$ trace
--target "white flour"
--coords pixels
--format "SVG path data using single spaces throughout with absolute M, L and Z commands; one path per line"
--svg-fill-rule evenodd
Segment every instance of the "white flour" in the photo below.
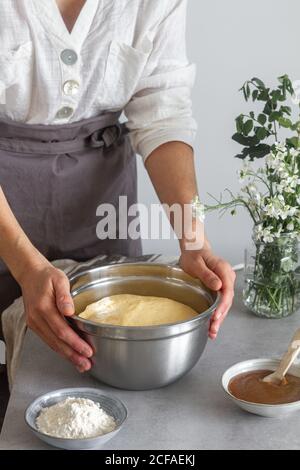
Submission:
M 81 398 L 67 397 L 66 399 L 54 405 L 43 409 L 37 418 L 36 423 L 38 430 L 44 433 L 55 437 L 76 439 L 81 438 L 89 438 L 102 435 L 114 430 L 116 427 L 116 421 L 102 409 L 100 405 L 89 399 Z

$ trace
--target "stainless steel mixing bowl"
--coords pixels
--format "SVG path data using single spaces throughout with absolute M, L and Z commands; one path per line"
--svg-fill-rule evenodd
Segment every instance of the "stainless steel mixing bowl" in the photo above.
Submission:
M 96 264 L 83 271 L 69 275 L 72 295 L 75 305 L 76 315 L 69 319 L 71 325 L 94 347 L 93 365 L 90 373 L 99 380 L 115 387 L 132 390 L 144 390 L 162 387 L 175 381 L 187 373 L 198 361 L 205 347 L 207 340 L 209 320 L 218 302 L 218 294 L 209 290 L 198 280 L 191 277 L 178 267 L 152 263 L 126 263 L 101 266 Z M 188 321 L 157 326 L 127 327 L 99 324 L 81 318 L 77 316 L 89 304 L 103 297 L 122 293 L 149 295 L 168 298 L 187 304 L 200 314 Z

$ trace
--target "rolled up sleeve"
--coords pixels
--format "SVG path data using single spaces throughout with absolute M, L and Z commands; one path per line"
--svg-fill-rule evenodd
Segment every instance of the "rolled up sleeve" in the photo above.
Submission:
M 187 0 L 168 0 L 166 10 L 155 32 L 153 39 L 153 47 L 143 74 L 132 98 L 126 106 L 124 111 L 128 120 L 127 125 L 130 131 L 130 137 L 134 149 L 145 161 L 152 151 L 162 144 L 172 141 L 181 141 L 193 147 L 197 128 L 197 124 L 192 114 L 191 90 L 194 84 L 196 69 L 195 64 L 189 64 L 186 54 L 186 20 Z

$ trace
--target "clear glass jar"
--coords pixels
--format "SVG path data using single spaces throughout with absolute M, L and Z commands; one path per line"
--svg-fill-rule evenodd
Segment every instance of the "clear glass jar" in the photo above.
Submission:
M 299 251 L 299 244 L 298 240 L 287 235 L 283 235 L 268 243 L 254 241 L 252 248 L 245 251 L 245 271 L 244 269 L 245 280 L 243 294 L 243 301 L 245 306 L 257 316 L 269 318 L 280 318 L 288 316 L 295 312 L 300 307 L 300 274 Z

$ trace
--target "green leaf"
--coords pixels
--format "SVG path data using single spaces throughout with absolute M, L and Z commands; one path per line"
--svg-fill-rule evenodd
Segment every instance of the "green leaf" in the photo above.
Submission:
M 251 93 L 249 83 L 247 83 L 246 86 L 246 91 L 247 101 L 249 98 Z
M 281 115 L 278 119 L 278 121 L 281 127 L 287 128 L 291 129 L 293 126 L 293 124 L 291 120 L 287 118 L 282 117 Z
M 255 101 L 256 101 L 256 100 L 258 96 L 259 92 L 256 88 L 254 91 L 253 89 L 252 96 L 252 100 Z
M 285 75 L 278 77 L 278 80 L 282 85 L 284 89 L 288 90 L 290 94 L 293 94 L 294 92 L 293 85 L 288 75 L 286 73 Z
M 268 102 L 267 102 L 263 110 L 263 113 L 269 115 L 272 113 L 272 108 Z
M 281 102 L 285 101 L 287 97 L 286 98 L 286 94 L 285 91 L 282 95 L 281 93 L 279 97 L 278 96 L 278 101 L 282 101 Z
M 256 136 L 249 137 L 245 137 L 245 136 L 239 133 L 235 133 L 232 137 L 233 140 L 238 143 L 244 146 L 251 146 L 255 145 L 259 142 Z
M 266 144 L 260 144 L 258 145 L 250 148 L 249 151 L 249 156 L 251 160 L 253 160 L 257 158 L 262 158 L 268 154 L 268 152 L 269 154 L 271 149 L 270 145 Z
M 268 134 L 267 130 L 263 127 L 258 127 L 256 131 L 256 133 L 255 131 L 257 137 L 260 141 L 265 139 L 266 138 Z
M 252 110 L 249 114 L 252 119 L 255 119 L 255 115 L 253 111 Z
M 248 101 L 248 98 L 246 90 L 246 85 L 244 85 L 241 90 L 243 91 L 243 93 L 245 101 Z
M 253 121 L 251 120 L 247 120 L 244 125 L 243 128 L 243 134 L 246 136 L 250 133 L 253 128 Z
M 243 114 L 242 114 L 238 116 L 235 121 L 236 121 L 236 129 L 238 133 L 242 133 L 243 129 L 243 122 L 244 118 Z
M 283 75 L 278 77 L 278 81 L 282 84 L 285 82 L 287 81 L 285 80 L 289 80 L 289 78 L 287 74 L 285 74 Z
M 256 77 L 253 77 L 251 81 L 255 83 L 258 87 L 263 88 L 265 88 L 265 85 L 263 81 Z
M 245 101 L 249 101 L 248 100 L 251 94 L 250 85 L 249 87 L 249 82 L 247 82 L 249 81 L 245 82 L 243 86 L 238 90 L 241 91 L 242 91 L 244 96 Z
M 297 148 L 298 148 L 300 143 L 298 137 L 294 137 L 286 139 L 286 142 L 292 146 L 292 147 Z
M 270 99 L 269 94 L 269 89 L 265 88 L 266 89 L 262 89 L 259 93 L 258 98 L 259 101 L 268 101 Z
M 292 124 L 291 128 L 290 126 L 291 130 L 299 132 L 300 130 L 300 121 L 295 122 L 297 123 Z
M 277 89 L 278 90 L 273 90 L 271 93 L 272 102 L 273 104 L 277 104 L 277 101 L 280 100 L 280 99 L 282 95 L 281 96 L 281 91 Z
M 241 153 L 241 154 L 236 155 L 235 158 L 244 159 L 249 155 L 249 147 L 244 147 Z
M 271 112 L 271 113 L 269 117 L 269 121 L 271 122 L 274 122 L 276 120 L 278 121 L 281 116 L 281 113 L 278 111 L 275 111 Z
M 281 106 L 280 109 L 281 112 L 286 114 L 290 116 L 292 111 L 291 107 L 287 106 Z
M 263 126 L 266 123 L 267 119 L 266 115 L 261 113 L 261 115 L 260 113 L 257 119 L 259 123 Z

